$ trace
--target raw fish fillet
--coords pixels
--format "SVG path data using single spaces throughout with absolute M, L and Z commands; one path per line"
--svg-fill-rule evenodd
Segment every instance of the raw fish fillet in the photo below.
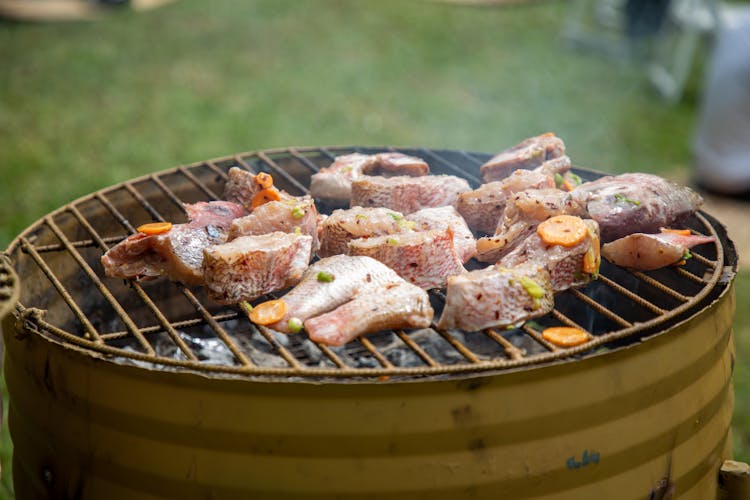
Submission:
M 168 232 L 156 235 L 147 235 L 143 233 L 135 233 L 108 250 L 100 259 L 107 277 L 141 280 L 151 279 L 162 276 L 190 285 L 200 285 L 203 281 L 201 269 L 204 247 L 225 242 L 227 238 L 227 231 L 231 221 L 246 214 L 245 209 L 239 204 L 222 201 L 213 201 L 184 205 L 190 222 L 183 224 L 174 224 Z
M 304 326 L 311 340 L 332 346 L 340 346 L 363 334 L 386 329 L 417 328 L 425 328 L 430 326 L 434 313 L 427 294 L 423 289 L 402 281 L 370 288 L 361 292 L 348 302 L 331 311 L 309 319 L 304 322 Z
M 354 153 L 337 157 L 331 165 L 322 169 L 311 177 L 310 193 L 315 199 L 320 199 L 333 206 L 348 206 L 351 192 L 351 181 L 364 175 L 383 176 L 405 175 L 412 176 L 421 176 L 429 174 L 429 165 L 422 159 L 394 152 L 369 155 Z
M 556 294 L 569 288 L 582 286 L 595 279 L 598 274 L 600 258 L 600 245 L 598 224 L 589 218 L 582 221 L 588 226 L 588 234 L 582 242 L 572 247 L 566 247 L 558 245 L 548 245 L 543 242 L 536 231 L 524 239 L 515 249 L 500 260 L 497 265 L 511 268 L 528 263 L 544 267 L 549 273 L 551 285 Z M 584 272 L 584 259 L 588 259 L 595 272 L 591 273 Z
M 454 207 L 450 206 L 443 207 L 428 208 L 412 213 L 407 216 L 408 221 L 415 223 L 414 230 L 418 231 L 451 229 L 453 233 L 453 241 L 456 252 L 463 263 L 471 259 L 476 253 L 476 241 L 466 222 Z
M 603 245 L 601 250 L 604 257 L 611 262 L 619 266 L 642 270 L 653 270 L 679 262 L 689 255 L 688 249 L 694 246 L 716 241 L 714 237 L 698 235 L 682 235 L 669 232 L 664 232 L 657 234 L 650 234 L 638 233 L 632 234 Z
M 320 237 L 320 247 L 317 254 L 321 257 L 328 257 L 334 255 L 347 253 L 347 244 L 353 239 L 409 232 L 415 224 L 410 224 L 402 213 L 386 208 L 372 208 L 354 207 L 350 209 L 336 209 L 319 225 Z
M 560 157 L 565 154 L 565 146 L 562 140 L 551 133 L 548 133 L 529 138 L 516 145 L 497 154 L 480 167 L 480 171 L 484 183 L 502 180 L 515 170 L 519 169 L 530 170 L 540 166 L 546 161 Z
M 203 250 L 204 256 L 202 267 L 205 284 L 210 297 L 220 303 L 229 304 L 253 300 L 268 293 L 288 288 L 297 284 L 308 266 L 311 257 L 312 237 L 308 235 L 298 235 L 291 233 L 275 232 L 261 235 L 242 236 L 227 243 L 207 247 Z
M 423 231 L 353 240 L 348 245 L 348 255 L 369 256 L 383 263 L 395 271 L 405 280 L 423 289 L 441 288 L 445 286 L 448 277 L 466 272 L 455 249 L 452 232 L 449 228 L 442 231 L 437 230 Z
M 317 233 L 319 216 L 313 200 L 309 195 L 300 197 L 295 197 L 281 201 L 271 201 L 257 207 L 249 215 L 233 220 L 229 228 L 228 238 L 230 241 L 240 236 L 259 235 L 275 232 L 293 233 L 298 230 L 302 234 L 310 235 L 313 239 L 313 250 L 317 249 L 318 241 Z
M 291 333 L 288 324 L 289 319 L 296 318 L 303 322 L 309 318 L 328 312 L 347 302 L 363 290 L 382 285 L 402 281 L 396 272 L 371 257 L 358 257 L 342 255 L 336 255 L 316 261 L 305 271 L 299 284 L 283 297 L 288 311 L 283 319 L 269 327 L 285 333 Z M 319 277 L 325 275 L 325 280 L 321 281 Z
M 471 190 L 467 180 L 455 176 L 445 175 L 429 175 L 420 177 L 388 177 L 364 176 L 352 181 L 351 201 L 350 206 L 377 207 L 386 207 L 404 213 L 412 213 L 424 208 L 454 205 L 460 193 Z
M 630 173 L 620 175 L 603 177 L 597 180 L 585 183 L 570 192 L 582 206 L 586 208 L 590 217 L 600 224 L 602 241 L 609 242 L 633 233 L 655 233 L 662 227 L 678 227 L 703 204 L 703 198 L 691 189 L 655 175 L 643 173 Z
M 548 272 L 542 266 L 527 264 L 511 268 L 493 266 L 449 278 L 446 293 L 446 303 L 437 326 L 443 329 L 457 328 L 469 331 L 478 331 L 486 328 L 507 326 L 532 318 L 541 316 L 551 311 L 554 305 L 553 293 Z

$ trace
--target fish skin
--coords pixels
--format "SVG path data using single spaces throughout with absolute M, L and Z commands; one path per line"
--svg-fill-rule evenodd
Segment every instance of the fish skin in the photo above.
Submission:
M 565 152 L 565 146 L 562 140 L 551 133 L 547 133 L 528 138 L 518 144 L 498 153 L 480 167 L 480 172 L 484 183 L 502 180 L 515 170 L 520 169 L 529 170 L 539 167 L 545 162 L 563 156 Z
M 468 272 L 448 279 L 445 305 L 437 326 L 442 329 L 457 328 L 471 332 L 493 327 L 503 327 L 546 314 L 554 308 L 554 299 L 549 274 L 543 267 L 531 264 L 523 264 L 511 269 L 495 266 Z M 530 278 L 543 289 L 543 297 L 534 299 L 523 286 L 519 280 L 523 277 Z
M 283 297 L 287 307 L 287 312 L 283 319 L 269 327 L 284 333 L 291 333 L 288 324 L 289 319 L 296 318 L 303 322 L 309 318 L 325 313 L 347 302 L 358 293 L 367 288 L 400 281 L 401 279 L 396 272 L 371 257 L 357 257 L 342 255 L 335 255 L 315 262 L 306 270 L 298 284 Z M 333 276 L 333 280 L 329 282 L 322 282 L 317 279 L 320 272 L 326 272 Z
M 111 248 L 100 258 L 106 277 L 141 280 L 150 280 L 161 276 L 190 285 L 199 285 L 203 283 L 201 268 L 203 257 L 202 248 L 226 241 L 228 228 L 234 218 L 246 214 L 245 209 L 239 204 L 223 201 L 214 201 L 183 205 L 189 219 L 188 223 L 174 224 L 168 232 L 156 235 L 146 235 L 142 233 L 135 233 Z
M 425 208 L 454 205 L 460 193 L 471 190 L 467 180 L 459 177 L 448 175 L 430 175 L 418 177 L 399 176 L 391 177 L 363 176 L 353 181 L 351 195 L 350 206 L 377 207 L 386 207 L 404 213 L 412 213 Z
M 227 174 L 228 177 L 224 189 L 223 199 L 243 205 L 249 212 L 254 196 L 262 189 L 255 181 L 255 174 L 249 171 L 236 167 L 231 167 Z
M 351 300 L 331 311 L 306 320 L 304 326 L 311 340 L 330 346 L 340 346 L 363 334 L 389 329 L 414 328 L 425 328 L 430 326 L 434 315 L 428 295 L 423 289 L 402 281 L 370 288 L 361 292 Z
M 443 206 L 445 207 L 426 208 L 413 213 L 407 216 L 408 221 L 415 223 L 414 230 L 418 231 L 451 229 L 453 233 L 453 237 L 454 247 L 462 263 L 469 261 L 476 253 L 476 241 L 469 227 L 464 219 L 458 211 L 452 206 Z
M 278 231 L 286 233 L 294 233 L 298 227 L 302 234 L 310 235 L 313 239 L 313 250 L 318 248 L 318 224 L 319 214 L 313 200 L 310 196 L 300 196 L 281 201 L 271 201 L 257 207 L 248 215 L 233 220 L 229 226 L 228 237 L 229 241 L 241 236 L 260 235 Z M 295 210 L 303 215 L 295 218 Z
M 558 293 L 567 289 L 585 285 L 595 279 L 595 275 L 582 272 L 583 260 L 587 252 L 593 247 L 596 256 L 600 255 L 600 244 L 598 223 L 590 219 L 583 219 L 589 230 L 588 234 L 582 242 L 572 247 L 565 247 L 558 245 L 546 245 L 535 231 L 523 240 L 516 248 L 501 259 L 496 265 L 511 268 L 529 263 L 542 266 L 548 271 L 553 291 Z
M 348 245 L 348 254 L 372 257 L 395 271 L 401 278 L 425 290 L 445 287 L 448 277 L 466 272 L 454 247 L 452 230 L 449 228 L 443 231 L 435 230 L 415 232 L 353 240 Z
M 372 237 L 407 232 L 411 231 L 411 227 L 402 213 L 390 209 L 379 207 L 356 207 L 349 209 L 336 209 L 319 225 L 320 235 L 320 246 L 317 253 L 321 258 L 339 254 L 346 254 L 348 241 L 364 237 Z
M 655 234 L 634 233 L 602 245 L 602 256 L 614 264 L 624 267 L 640 270 L 654 270 L 674 264 L 682 260 L 687 250 L 697 245 L 714 242 L 715 238 L 711 236 L 693 235 L 686 236 L 667 232 Z
M 308 265 L 311 257 L 313 238 L 308 235 L 278 232 L 259 235 L 242 236 L 224 244 L 211 246 L 203 249 L 204 258 L 202 265 L 203 277 L 208 294 L 215 301 L 225 304 L 234 304 L 243 301 L 251 301 L 265 294 L 297 285 Z
M 585 207 L 590 217 L 600 224 L 602 241 L 610 242 L 632 233 L 655 233 L 662 227 L 675 227 L 680 225 L 702 205 L 703 199 L 699 194 L 689 188 L 652 174 L 640 173 L 630 173 L 614 176 L 607 176 L 578 186 L 571 193 L 580 204 Z
M 388 176 L 397 175 L 420 176 L 429 174 L 429 166 L 423 159 L 395 152 L 385 152 L 371 155 L 355 153 L 336 157 L 332 164 L 311 176 L 310 193 L 314 198 L 319 199 L 332 206 L 343 207 L 349 205 L 352 181 L 364 175 L 373 175 Z

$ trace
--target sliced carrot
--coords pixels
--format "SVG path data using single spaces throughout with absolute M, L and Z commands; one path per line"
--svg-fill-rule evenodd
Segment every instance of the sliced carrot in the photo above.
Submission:
M 586 332 L 578 328 L 558 326 L 559 327 L 550 327 L 543 330 L 542 337 L 549 342 L 560 347 L 573 347 L 585 343 L 590 339 L 590 335 Z
M 278 190 L 272 187 L 263 189 L 254 195 L 251 205 L 252 209 L 271 201 L 279 201 L 281 198 Z
M 255 181 L 261 188 L 266 189 L 273 187 L 273 178 L 268 173 L 262 172 L 255 175 Z
M 601 260 L 600 245 L 600 241 L 598 235 L 593 234 L 591 237 L 591 245 L 584 255 L 582 266 L 582 270 L 584 273 L 596 275 L 598 274 Z
M 249 319 L 255 323 L 261 325 L 267 325 L 275 323 L 281 320 L 286 313 L 286 304 L 283 299 L 277 299 L 264 302 L 254 307 L 248 314 Z
M 660 228 L 661 233 L 669 233 L 686 236 L 690 236 L 692 234 L 690 230 L 688 229 L 676 229 L 664 228 Z
M 568 178 L 564 178 L 562 185 L 562 187 L 564 187 L 566 191 L 572 191 L 576 188 L 575 187 Z
M 568 215 L 558 215 L 550 218 L 541 223 L 537 228 L 537 233 L 545 244 L 552 245 L 560 245 L 566 247 L 572 247 L 582 242 L 588 234 L 588 228 L 580 217 Z
M 137 229 L 138 232 L 148 235 L 156 235 L 165 233 L 169 231 L 172 227 L 172 222 L 155 222 L 141 225 Z

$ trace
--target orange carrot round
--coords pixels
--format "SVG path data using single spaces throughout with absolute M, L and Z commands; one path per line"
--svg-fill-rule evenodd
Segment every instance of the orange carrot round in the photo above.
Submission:
M 580 217 L 568 215 L 558 215 L 550 218 L 541 223 L 537 228 L 537 233 L 545 244 L 550 245 L 560 245 L 566 247 L 572 247 L 582 242 L 588 234 L 588 228 Z
M 156 235 L 165 233 L 169 231 L 172 227 L 172 222 L 155 222 L 141 225 L 137 229 L 138 232 L 148 235 Z
M 251 321 L 259 325 L 267 325 L 275 323 L 281 320 L 286 313 L 286 304 L 283 299 L 277 299 L 264 302 L 256 306 L 249 312 L 248 316 Z
M 273 178 L 268 173 L 262 172 L 255 175 L 255 181 L 261 188 L 266 189 L 273 187 Z
M 664 228 L 660 228 L 661 233 L 670 233 L 685 236 L 689 236 L 693 233 L 688 229 L 678 229 Z
M 559 326 L 546 328 L 542 333 L 543 338 L 554 345 L 561 347 L 573 347 L 587 342 L 590 338 L 590 334 L 578 328 Z
M 279 201 L 281 198 L 278 190 L 272 187 L 263 189 L 254 195 L 251 205 L 251 208 L 254 209 L 261 205 L 271 201 Z

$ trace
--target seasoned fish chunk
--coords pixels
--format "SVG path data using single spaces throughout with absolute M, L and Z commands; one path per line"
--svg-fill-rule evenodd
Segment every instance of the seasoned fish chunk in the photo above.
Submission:
M 445 175 L 430 175 L 419 177 L 410 177 L 400 176 L 388 178 L 384 177 L 364 176 L 352 181 L 351 206 L 376 207 L 386 207 L 404 213 L 412 213 L 424 208 L 454 205 L 460 193 L 471 190 L 467 180 L 455 176 Z
M 502 189 L 502 183 L 499 181 L 483 184 L 477 189 L 465 192 L 459 194 L 456 204 L 456 208 L 461 215 L 465 220 L 469 227 L 479 232 L 490 234 L 494 233 L 503 214 L 506 204 L 506 196 Z
M 360 238 L 402 233 L 411 231 L 415 224 L 410 224 L 402 213 L 382 207 L 365 208 L 356 206 L 350 209 L 337 209 L 319 225 L 320 237 L 320 247 L 317 254 L 321 257 L 328 257 L 334 255 L 347 253 L 347 245 L 349 241 Z
M 251 301 L 265 294 L 294 286 L 299 282 L 310 261 L 313 240 L 311 236 L 279 232 L 275 232 L 253 236 L 242 236 L 227 243 L 207 247 L 203 250 L 204 256 L 202 268 L 205 283 L 209 296 L 220 303 L 231 304 L 243 301 Z
M 292 317 L 303 322 L 309 318 L 328 312 L 347 302 L 363 290 L 372 287 L 402 281 L 397 273 L 378 261 L 369 257 L 357 257 L 342 255 L 334 255 L 314 263 L 306 270 L 299 284 L 283 297 L 286 304 L 286 315 L 278 322 L 269 326 L 283 333 L 291 333 L 288 322 Z
M 480 238 L 477 242 L 477 260 L 494 263 L 511 251 L 527 237 L 534 232 L 538 224 L 555 215 L 584 215 L 585 211 L 578 203 L 570 193 L 555 188 L 551 189 L 530 189 L 516 193 L 510 197 L 503 215 L 503 219 L 494 236 Z
M 233 220 L 229 228 L 228 239 L 232 240 L 240 236 L 259 235 L 279 231 L 287 233 L 293 233 L 298 231 L 302 234 L 310 235 L 313 239 L 313 250 L 317 248 L 318 243 L 317 228 L 319 216 L 313 200 L 310 196 L 302 196 L 280 201 L 271 201 L 257 207 L 249 215 Z
M 511 268 L 528 263 L 544 267 L 549 273 L 551 285 L 555 293 L 563 291 L 569 288 L 583 286 L 597 277 L 600 263 L 600 245 L 598 224 L 590 219 L 584 219 L 583 223 L 587 226 L 588 233 L 581 242 L 571 247 L 545 244 L 536 231 L 522 241 L 515 249 L 500 260 L 497 265 Z
M 445 306 L 437 326 L 442 329 L 457 328 L 469 331 L 478 331 L 486 328 L 507 326 L 536 317 L 542 316 L 552 310 L 554 303 L 553 293 L 548 272 L 541 265 L 526 264 L 511 268 L 493 266 L 448 278 Z
M 652 270 L 674 264 L 690 256 L 689 249 L 694 246 L 716 241 L 714 237 L 690 234 L 686 235 L 668 231 L 655 234 L 634 233 L 603 245 L 601 251 L 605 258 L 616 265 L 641 270 Z
M 406 175 L 411 176 L 421 176 L 429 174 L 429 165 L 422 159 L 394 152 L 386 152 L 372 155 L 367 155 L 356 153 L 337 157 L 331 165 L 322 169 L 311 177 L 310 193 L 314 198 L 320 199 L 333 206 L 346 206 L 350 203 L 351 181 L 363 175 L 382 176 Z
M 703 204 L 703 198 L 687 186 L 683 186 L 655 175 L 643 173 L 630 173 L 614 176 L 607 176 L 578 186 L 571 193 L 580 204 L 585 207 L 590 217 L 600 224 L 602 240 L 606 242 L 612 241 L 632 233 L 655 233 L 662 227 L 672 227 L 679 226 Z
M 485 183 L 501 180 L 517 169 L 531 170 L 540 166 L 546 161 L 560 157 L 565 154 L 565 146 L 562 140 L 551 133 L 547 133 L 538 136 L 529 138 L 516 145 L 497 154 L 480 167 L 480 172 Z
M 162 276 L 190 285 L 202 285 L 201 265 L 203 260 L 203 249 L 208 246 L 225 242 L 227 238 L 227 230 L 232 220 L 246 214 L 245 208 L 238 204 L 221 201 L 215 201 L 184 205 L 190 222 L 183 224 L 176 224 L 166 233 L 151 235 L 140 233 L 133 234 L 110 249 L 100 259 L 107 277 L 141 280 L 153 279 Z
M 445 230 L 449 228 L 453 231 L 453 241 L 456 252 L 463 263 L 471 259 L 476 253 L 476 241 L 466 222 L 454 207 L 450 206 L 423 209 L 408 215 L 408 222 L 413 223 L 415 231 L 438 230 Z
M 348 243 L 348 255 L 369 256 L 383 263 L 395 271 L 405 280 L 424 289 L 439 288 L 444 287 L 448 277 L 466 272 L 454 247 L 452 229 L 440 231 L 435 230 L 416 232 L 354 240 Z
M 425 328 L 430 326 L 434 313 L 430 303 L 428 294 L 420 288 L 402 281 L 370 288 L 362 291 L 351 300 L 331 311 L 309 319 L 304 322 L 304 326 L 311 340 L 332 346 L 340 346 L 363 334 L 386 329 L 407 328 Z

